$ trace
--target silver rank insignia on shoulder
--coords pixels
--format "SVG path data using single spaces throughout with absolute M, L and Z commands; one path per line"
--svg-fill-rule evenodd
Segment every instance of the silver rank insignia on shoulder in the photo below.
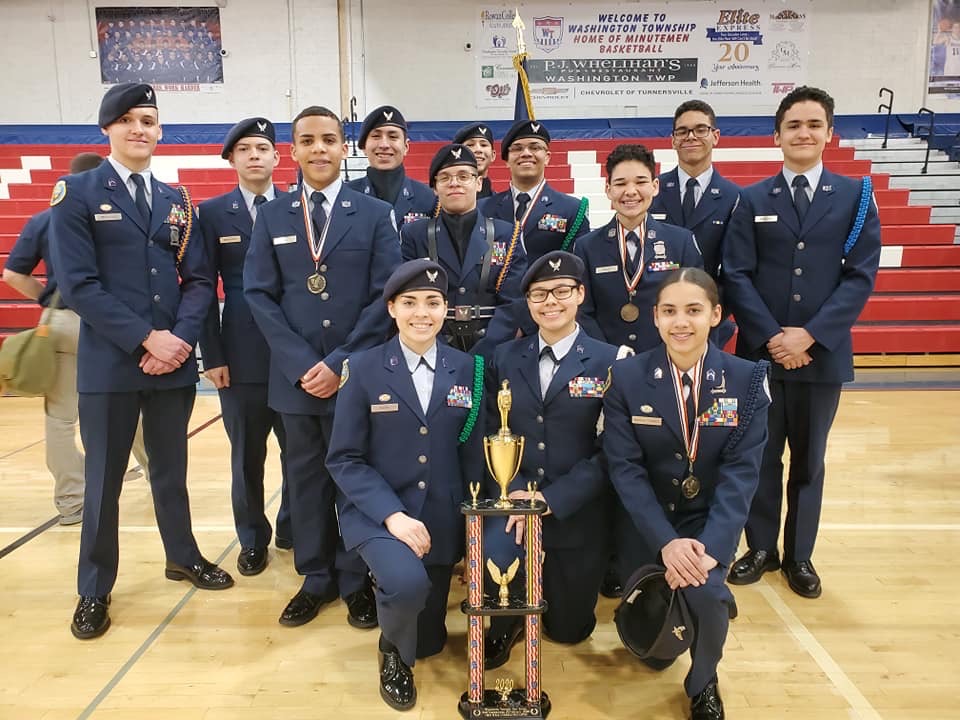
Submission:
M 576 351 L 579 355 L 583 355 L 584 353 L 584 348 L 582 345 L 578 344 L 576 347 Z
M 545 204 L 549 202 L 549 196 L 545 195 L 544 194 L 541 198 L 540 202 Z
M 109 178 L 107 182 L 108 187 L 112 188 L 116 188 L 117 187 L 117 183 L 115 179 L 111 178 Z
M 648 231 L 648 239 L 654 239 L 658 236 L 657 235 L 655 230 L 652 230 Z
M 823 185 L 821 189 L 825 192 L 832 192 L 833 188 L 832 189 L 832 185 Z
M 301 201 L 297 200 L 291 203 L 291 207 L 294 208 L 299 208 L 301 205 Z
M 707 381 L 715 381 L 715 372 L 713 369 L 709 369 L 706 374 L 706 377 L 705 375 Z
M 389 361 L 390 367 L 394 367 L 398 366 L 399 362 L 398 358 L 395 355 L 390 357 Z
M 711 188 L 711 194 L 715 195 L 719 195 L 720 193 L 719 189 L 717 188 Z
M 654 371 L 654 378 L 658 380 L 662 379 L 663 375 L 663 371 L 660 367 L 656 367 Z
M 617 233 L 615 228 L 610 228 L 607 233 L 608 237 L 615 237 Z
M 341 207 L 346 208 L 350 208 L 352 205 L 351 201 L 347 200 L 343 200 L 341 203 Z
M 239 208 L 239 203 L 236 201 L 235 200 L 232 204 L 232 209 L 234 210 L 238 210 Z
M 405 187 L 403 189 L 403 195 L 404 197 L 408 197 L 411 195 L 410 194 L 409 190 Z
M 773 188 L 772 193 L 776 195 L 781 193 L 782 188 L 778 187 L 774 187 L 776 188 Z
M 669 188 L 676 187 L 676 183 L 671 181 L 667 183 L 666 183 L 665 187 Z

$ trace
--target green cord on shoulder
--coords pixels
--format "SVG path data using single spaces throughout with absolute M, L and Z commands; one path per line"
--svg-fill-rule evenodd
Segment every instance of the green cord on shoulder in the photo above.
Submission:
M 580 229 L 589 210 L 589 201 L 587 197 L 583 197 L 580 202 L 577 214 L 572 225 L 566 235 L 560 249 L 563 251 L 568 251 L 576 236 Z
M 483 398 L 484 376 L 484 358 L 477 354 L 474 358 L 474 384 L 472 398 L 472 404 L 463 428 L 458 438 L 460 444 L 464 444 L 469 438 L 472 433 L 478 417 Z

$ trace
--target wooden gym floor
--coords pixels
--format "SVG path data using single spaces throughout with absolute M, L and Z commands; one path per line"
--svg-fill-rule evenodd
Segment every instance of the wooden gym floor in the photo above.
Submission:
M 194 529 L 203 553 L 234 573 L 238 586 L 215 594 L 166 580 L 149 491 L 142 479 L 127 482 L 121 501 L 121 567 L 110 613 L 114 624 L 103 638 L 83 643 L 72 638 L 68 626 L 75 603 L 75 570 L 80 528 L 53 525 L 52 482 L 45 468 L 41 401 L 5 397 L 0 402 L 0 630 L 0 718 L 14 720 L 152 720 L 378 719 L 400 717 L 381 702 L 377 689 L 377 632 L 349 628 L 341 602 L 326 607 L 312 624 L 290 630 L 276 623 L 280 610 L 299 587 L 290 552 L 271 549 L 271 564 L 263 574 L 247 579 L 235 572 L 237 547 L 230 513 L 228 443 L 219 420 L 196 433 L 190 442 L 190 487 Z M 960 676 L 957 551 L 960 535 L 960 391 L 846 391 L 832 436 L 822 526 L 815 561 L 824 583 L 823 597 L 812 601 L 795 596 L 778 574 L 769 574 L 757 585 L 735 589 L 741 615 L 731 627 L 719 676 L 729 718 L 756 720 L 782 718 L 920 720 L 960 718 L 957 687 Z M 553 720 L 596 718 L 688 718 L 681 682 L 689 666 L 686 657 L 659 676 L 638 663 L 620 644 L 611 620 L 615 602 L 601 598 L 594 637 L 573 648 L 544 643 L 543 686 L 553 699 Z M 464 592 L 455 578 L 448 620 L 450 640 L 444 653 L 415 666 L 420 701 L 408 718 L 457 718 L 456 703 L 465 686 L 465 621 L 458 608 Z M 199 395 L 192 427 L 199 428 L 219 414 L 216 395 Z M 521 648 L 506 667 L 487 676 L 489 687 L 503 673 L 522 683 Z M 279 472 L 273 451 L 268 472 L 270 507 L 275 515 Z

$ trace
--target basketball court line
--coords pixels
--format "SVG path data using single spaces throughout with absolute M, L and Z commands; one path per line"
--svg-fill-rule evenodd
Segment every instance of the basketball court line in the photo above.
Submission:
M 0 456 L 0 461 L 8 458 L 25 450 L 45 442 L 45 439 L 40 439 Z

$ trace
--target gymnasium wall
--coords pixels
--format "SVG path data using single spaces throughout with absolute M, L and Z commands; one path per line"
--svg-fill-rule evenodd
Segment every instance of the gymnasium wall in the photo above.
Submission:
M 277 121 L 289 120 L 303 106 L 317 103 L 340 109 L 338 25 L 336 0 L 219 0 L 224 49 L 224 85 L 213 92 L 161 94 L 161 121 L 168 123 L 231 122 L 246 115 L 261 114 Z M 475 38 L 479 8 L 495 4 L 478 0 L 341 0 L 347 12 L 350 66 L 350 93 L 357 97 L 360 116 L 380 103 L 397 104 L 411 120 L 506 119 L 502 110 L 477 110 L 470 79 L 475 70 L 475 57 L 463 47 Z M 810 12 L 810 50 L 808 82 L 827 88 L 837 98 L 839 114 L 875 113 L 879 86 L 886 85 L 896 92 L 895 112 L 911 113 L 924 104 L 931 0 L 812 0 Z M 98 59 L 89 57 L 95 46 L 94 16 L 95 0 L 0 0 L 0 27 L 4 28 L 0 56 L 0 123 L 94 123 L 101 92 Z M 543 117 L 615 117 L 671 114 L 672 101 L 642 110 L 613 105 L 544 112 Z M 756 109 L 724 105 L 723 101 L 711 99 L 720 115 L 757 115 Z M 938 111 L 957 112 L 960 101 L 933 97 L 926 103 Z M 101 0 L 105 6 L 134 6 L 147 4 L 128 0 Z M 636 10 L 655 10 L 661 3 L 637 3 Z M 718 8 L 735 7 L 737 2 L 712 3 Z M 214 5 L 206 0 L 196 0 L 189 5 Z M 771 9 L 789 4 L 771 0 Z

